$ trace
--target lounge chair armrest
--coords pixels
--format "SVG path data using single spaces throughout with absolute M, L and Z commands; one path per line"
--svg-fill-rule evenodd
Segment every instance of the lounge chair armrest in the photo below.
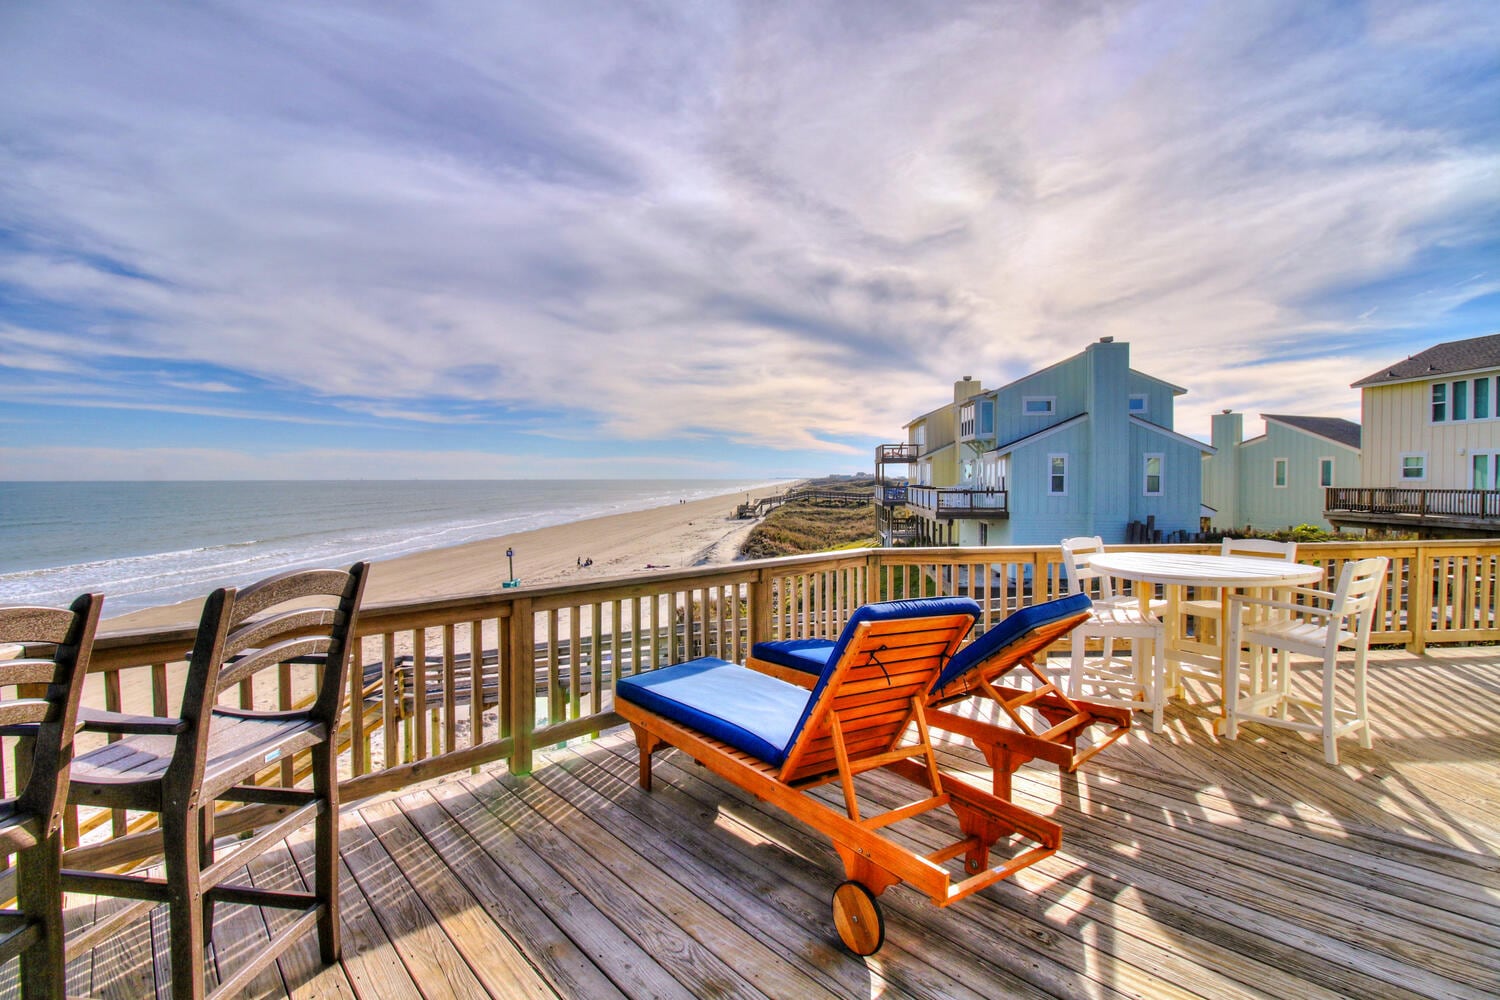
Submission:
M 187 731 L 189 725 L 185 720 L 176 718 L 133 715 L 84 707 L 79 708 L 80 729 L 89 732 L 100 732 L 125 735 L 179 735 Z

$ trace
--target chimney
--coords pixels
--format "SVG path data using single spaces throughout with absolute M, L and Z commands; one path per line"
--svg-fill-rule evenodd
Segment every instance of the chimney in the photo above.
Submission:
M 954 402 L 957 403 L 979 394 L 983 391 L 981 383 L 970 375 L 965 375 L 962 379 L 954 383 Z

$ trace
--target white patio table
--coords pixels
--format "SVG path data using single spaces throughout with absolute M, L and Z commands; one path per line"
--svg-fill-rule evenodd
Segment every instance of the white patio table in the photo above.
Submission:
M 1222 607 L 1221 622 L 1228 624 L 1228 598 L 1233 591 L 1264 591 L 1322 581 L 1323 568 L 1273 559 L 1239 556 L 1204 555 L 1163 552 L 1108 552 L 1093 556 L 1089 566 L 1110 576 L 1150 585 L 1160 584 L 1166 587 L 1169 687 L 1180 695 L 1184 664 L 1201 668 L 1190 675 L 1218 685 L 1221 718 L 1215 728 L 1222 728 L 1224 686 L 1228 681 L 1225 668 L 1229 656 L 1227 627 L 1220 627 L 1216 645 L 1188 641 L 1182 632 L 1179 607 L 1184 587 L 1218 588 Z M 1154 587 L 1138 585 L 1135 589 L 1146 611 Z

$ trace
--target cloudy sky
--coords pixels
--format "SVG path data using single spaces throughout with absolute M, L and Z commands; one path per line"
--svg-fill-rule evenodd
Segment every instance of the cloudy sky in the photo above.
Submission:
M 1211 411 L 1293 413 L 1360 417 L 1351 381 L 1436 342 L 1500 332 L 1500 19 L 1491 0 L 1473 3 L 1035 2 L 411 2 L 80 3 L 0 2 L 0 478 L 752 476 L 871 470 L 873 444 L 902 439 L 904 421 L 951 398 L 951 381 L 968 373 L 992 387 L 1073 354 L 1103 335 L 1130 342 L 1133 367 L 1181 385 L 1176 429 L 1206 439 Z

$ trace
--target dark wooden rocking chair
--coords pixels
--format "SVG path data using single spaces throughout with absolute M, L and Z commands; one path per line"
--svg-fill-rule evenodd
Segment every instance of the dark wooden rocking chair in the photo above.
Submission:
M 20 955 L 21 995 L 29 1000 L 64 996 L 65 962 L 60 865 L 63 815 L 80 698 L 103 600 L 102 595 L 86 594 L 77 598 L 69 609 L 30 607 L 0 608 L 0 645 L 14 645 L 14 656 L 0 651 L 0 691 L 16 690 L 16 697 L 0 697 L 0 735 L 20 738 L 16 755 L 18 769 L 30 772 L 18 778 L 19 795 L 0 801 L 0 854 L 16 856 L 15 890 L 17 909 L 0 911 L 0 962 Z
M 340 958 L 337 888 L 338 783 L 336 746 L 351 642 L 368 565 L 360 562 L 347 571 L 313 570 L 281 574 L 241 590 L 217 589 L 206 600 L 190 662 L 179 719 L 85 713 L 86 729 L 126 734 L 124 738 L 81 756 L 73 766 L 69 799 L 80 804 L 159 813 L 165 877 L 64 870 L 62 883 L 67 890 L 168 903 L 173 996 L 198 998 L 205 995 L 205 947 L 211 939 L 215 901 L 299 910 L 250 961 L 220 981 L 213 995 L 234 995 L 315 922 L 324 963 Z M 224 881 L 249 861 L 312 820 L 316 834 L 315 892 L 277 891 Z M 318 676 L 315 700 L 300 710 L 264 711 L 217 704 L 257 672 L 284 664 L 312 664 Z M 311 789 L 258 785 L 255 777 L 304 750 L 311 750 Z M 214 858 L 215 808 L 220 800 L 250 805 L 225 817 L 225 832 L 258 831 L 221 859 Z

